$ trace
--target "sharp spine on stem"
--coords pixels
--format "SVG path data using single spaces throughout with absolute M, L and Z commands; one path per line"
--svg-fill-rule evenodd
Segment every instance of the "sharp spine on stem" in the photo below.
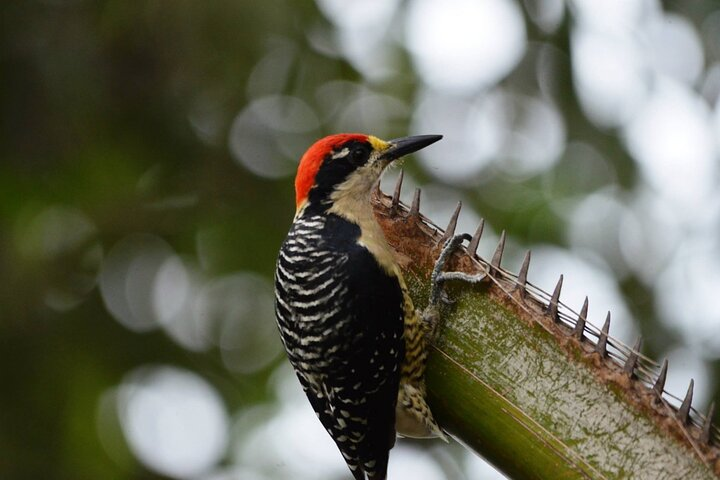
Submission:
M 589 300 L 587 296 L 586 296 L 575 326 L 573 332 L 573 336 L 575 336 L 579 341 L 583 340 L 588 310 L 589 304 Z
M 498 244 L 492 258 L 491 263 L 490 274 L 495 275 L 499 270 L 501 264 L 506 238 L 506 233 L 503 229 Z
M 421 188 L 416 188 L 413 198 L 410 210 L 408 216 L 411 217 L 419 217 L 420 202 L 421 194 Z
M 392 198 L 391 209 L 391 216 L 397 214 L 397 210 L 400 203 L 400 194 L 402 189 L 402 185 L 404 177 L 404 171 L 401 169 L 395 186 L 394 191 Z
M 642 344 L 642 338 L 643 337 L 639 336 L 628 357 L 623 367 L 623 370 L 626 375 L 631 378 L 635 375 L 635 369 L 637 365 L 639 358 L 639 354 Z
M 479 242 L 483 232 L 485 220 L 481 219 L 480 223 L 467 248 L 468 252 L 471 256 L 475 256 L 479 245 Z
M 655 383 L 653 387 L 653 391 L 655 392 L 660 400 L 662 396 L 667 375 L 668 363 L 668 359 L 664 359 L 661 370 Z
M 602 357 L 606 356 L 607 352 L 607 345 L 611 316 L 609 310 L 608 312 L 597 343 L 596 346 L 596 352 Z
M 688 389 L 680 407 L 677 413 L 677 417 L 684 425 L 688 424 L 689 420 L 689 416 L 693 395 L 694 381 L 695 380 L 691 379 L 689 384 Z
M 547 311 L 553 321 L 558 322 L 559 320 L 559 312 L 558 307 L 559 303 L 559 299 L 563 281 L 563 275 L 561 274 L 555 288 L 549 303 Z
M 460 211 L 462 207 L 462 202 L 458 202 L 458 203 L 449 221 L 444 233 L 441 238 L 438 242 L 440 245 L 444 245 L 446 241 L 453 237 L 455 232 Z
M 518 274 L 517 280 L 516 287 L 519 291 L 519 294 L 522 299 L 526 299 L 527 289 L 527 276 L 530 262 L 531 258 L 531 252 L 532 251 L 528 250 L 525 256 Z

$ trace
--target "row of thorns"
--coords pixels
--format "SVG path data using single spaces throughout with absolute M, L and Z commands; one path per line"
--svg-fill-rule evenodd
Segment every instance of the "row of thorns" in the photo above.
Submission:
M 552 294 L 548 293 L 526 280 L 532 253 L 528 250 L 517 275 L 500 267 L 507 237 L 504 229 L 490 262 L 479 256 L 477 251 L 485 223 L 483 219 L 474 233 L 465 249 L 467 253 L 484 271 L 486 276 L 498 284 L 498 279 L 510 283 L 524 302 L 530 297 L 541 305 L 545 313 L 556 323 L 563 326 L 566 333 L 574 337 L 580 342 L 594 343 L 594 352 L 602 358 L 610 358 L 629 379 L 639 380 L 654 393 L 656 402 L 665 406 L 683 426 L 693 425 L 700 430 L 698 441 L 706 445 L 720 445 L 720 430 L 711 423 L 716 405 L 712 401 L 705 416 L 692 407 L 694 380 L 691 379 L 683 400 L 664 390 L 668 368 L 668 359 L 664 360 L 661 365 L 641 353 L 642 336 L 631 347 L 609 335 L 611 315 L 608 311 L 603 327 L 599 329 L 587 321 L 588 301 L 587 296 L 578 314 L 559 300 L 564 276 L 560 275 Z M 403 209 L 407 218 L 415 218 L 434 230 L 440 237 L 437 243 L 443 245 L 454 237 L 462 203 L 458 202 L 457 206 L 444 230 L 420 214 L 421 188 L 416 188 L 410 208 L 400 201 L 403 178 L 401 170 L 391 198 L 390 215 L 396 215 Z M 665 397 L 669 399 L 680 407 L 673 406 Z M 595 343 L 588 336 L 596 338 Z

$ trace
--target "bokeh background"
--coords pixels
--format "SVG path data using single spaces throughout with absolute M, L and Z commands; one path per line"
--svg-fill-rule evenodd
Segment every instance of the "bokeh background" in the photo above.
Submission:
M 667 390 L 682 395 L 691 376 L 696 380 L 695 404 L 702 412 L 719 393 L 720 357 L 720 6 L 713 0 L 576 0 L 401 0 L 229 1 L 22 0 L 2 2 L 0 20 L 0 390 L 0 479 L 348 479 L 345 465 L 306 402 L 284 358 L 272 314 L 272 275 L 276 252 L 294 213 L 293 175 L 299 155 L 319 136 L 340 131 L 364 131 L 387 139 L 408 134 L 443 133 L 446 139 L 405 163 L 407 201 L 415 185 L 424 187 L 423 212 L 443 225 L 459 199 L 465 204 L 459 228 L 472 233 L 481 217 L 488 221 L 480 252 L 489 257 L 502 228 L 510 235 L 504 266 L 516 270 L 526 248 L 533 248 L 530 280 L 550 291 L 560 273 L 566 274 L 562 299 L 575 308 L 589 294 L 591 322 L 601 323 L 607 310 L 614 312 L 611 333 L 629 343 L 642 333 L 648 355 L 671 359 Z M 390 460 L 392 479 L 501 478 L 489 467 L 454 443 L 400 441 Z M 397 173 L 388 172 L 385 190 Z

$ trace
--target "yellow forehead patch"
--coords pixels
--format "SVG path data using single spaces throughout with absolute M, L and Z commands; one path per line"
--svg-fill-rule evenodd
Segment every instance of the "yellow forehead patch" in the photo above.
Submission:
M 369 135 L 368 138 L 369 143 L 370 143 L 374 150 L 381 152 L 385 150 L 390 147 L 390 143 L 371 135 Z

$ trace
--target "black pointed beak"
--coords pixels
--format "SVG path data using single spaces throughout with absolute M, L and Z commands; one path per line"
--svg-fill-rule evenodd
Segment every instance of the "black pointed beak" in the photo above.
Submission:
M 403 156 L 417 151 L 438 141 L 444 137 L 441 135 L 420 135 L 416 136 L 412 136 L 395 139 L 389 141 L 390 147 L 382 154 L 381 158 L 390 161 L 397 159 Z

